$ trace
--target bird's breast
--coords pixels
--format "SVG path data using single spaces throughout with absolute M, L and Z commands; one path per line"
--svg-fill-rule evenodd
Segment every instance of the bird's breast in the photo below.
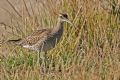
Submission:
M 49 36 L 45 41 L 43 45 L 43 50 L 46 51 L 51 49 L 55 47 L 55 45 L 59 42 L 61 37 L 63 33 L 62 29 L 61 31 L 58 32 Z

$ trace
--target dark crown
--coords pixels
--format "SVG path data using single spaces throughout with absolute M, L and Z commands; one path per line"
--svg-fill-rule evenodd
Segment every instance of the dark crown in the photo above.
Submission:
M 59 14 L 63 17 L 68 18 L 68 15 L 66 14 L 61 13 Z

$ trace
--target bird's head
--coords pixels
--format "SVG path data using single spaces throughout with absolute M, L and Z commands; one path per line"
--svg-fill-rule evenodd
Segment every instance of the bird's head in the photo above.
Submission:
M 59 16 L 60 21 L 69 23 L 69 24 L 73 25 L 71 21 L 68 19 L 68 15 L 66 14 L 60 13 Z

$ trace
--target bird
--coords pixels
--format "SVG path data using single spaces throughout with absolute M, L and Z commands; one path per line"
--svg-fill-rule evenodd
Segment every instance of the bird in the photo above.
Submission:
M 52 28 L 47 28 L 34 31 L 33 33 L 23 38 L 22 38 L 15 40 L 8 40 L 8 42 L 12 42 L 18 45 L 23 47 L 24 48 L 25 48 L 36 51 L 37 53 L 37 62 L 39 65 L 40 57 L 40 53 L 43 52 L 44 52 L 43 57 L 44 72 L 48 71 L 46 69 L 47 64 L 46 66 L 46 55 L 48 51 L 49 50 L 55 47 L 55 45 L 59 42 L 64 30 L 64 23 L 66 22 L 72 25 L 73 25 L 71 21 L 68 19 L 68 15 L 65 13 L 60 13 L 58 16 L 58 17 L 57 21 L 56 26 L 55 26 Z

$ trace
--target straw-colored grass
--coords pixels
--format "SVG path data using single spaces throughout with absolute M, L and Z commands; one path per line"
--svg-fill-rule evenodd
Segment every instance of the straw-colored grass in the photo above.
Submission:
M 5 9 L 11 16 L 11 25 L 9 26 L 4 24 L 7 35 L 5 35 L 1 36 L 1 39 L 4 44 L 2 42 L 0 49 L 0 80 L 55 80 L 119 80 L 120 78 L 120 30 L 119 17 L 118 11 L 115 12 L 113 7 L 108 13 L 108 10 L 104 9 L 100 4 L 105 4 L 97 0 L 35 0 L 39 2 L 36 2 L 37 7 L 35 9 L 33 6 L 30 0 L 31 12 L 29 12 L 28 5 L 26 4 L 26 0 L 23 0 L 24 6 L 23 5 L 23 10 L 19 12 L 12 3 L 8 0 L 6 1 L 9 3 L 16 13 L 17 14 L 12 14 L 12 12 L 6 9 Z M 48 52 L 47 56 L 48 62 L 47 60 L 48 72 L 47 74 L 43 74 L 41 70 L 42 66 L 40 63 L 39 67 L 36 63 L 36 52 L 27 50 L 15 45 L 4 43 L 9 39 L 14 39 L 21 38 L 28 35 L 34 31 L 34 30 L 42 28 L 49 28 L 56 24 L 57 14 L 61 12 L 65 12 L 69 14 L 69 19 L 73 22 L 75 27 L 70 27 L 70 25 L 66 23 L 64 28 L 65 28 L 63 36 L 59 44 L 56 45 L 56 47 Z

